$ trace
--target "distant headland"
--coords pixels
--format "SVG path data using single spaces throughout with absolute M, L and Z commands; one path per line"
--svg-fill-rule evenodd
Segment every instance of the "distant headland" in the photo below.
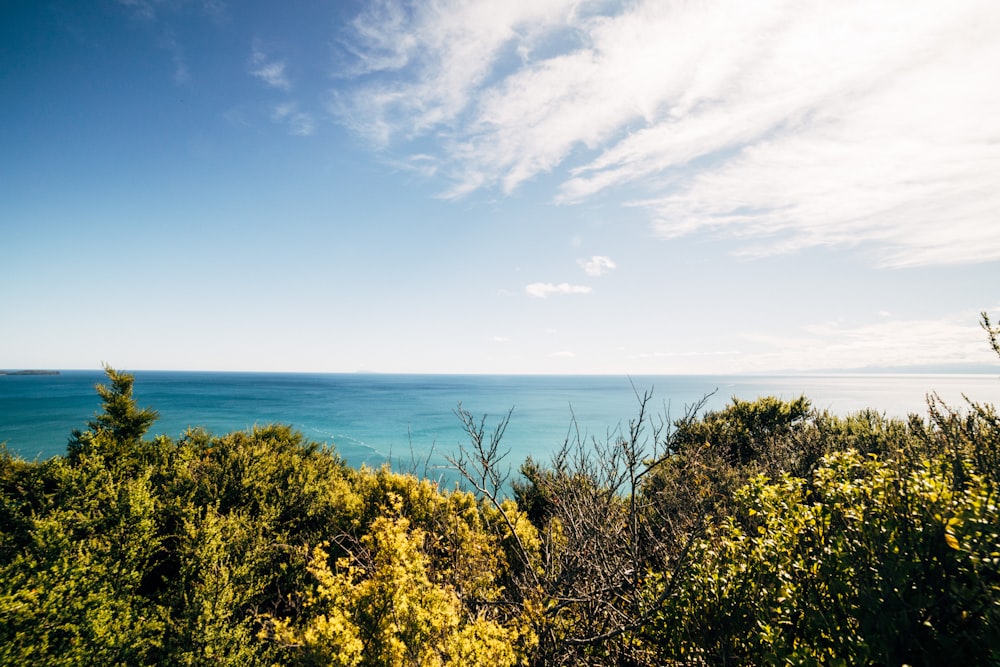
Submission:
M 9 371 L 0 370 L 0 376 L 22 376 L 29 375 L 33 376 L 37 375 L 44 376 L 50 376 L 59 375 L 61 372 L 54 370 L 42 370 L 31 369 L 27 370 Z

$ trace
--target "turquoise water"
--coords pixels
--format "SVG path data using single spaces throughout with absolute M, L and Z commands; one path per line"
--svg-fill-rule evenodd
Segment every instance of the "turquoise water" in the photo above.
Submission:
M 459 402 L 476 416 L 488 415 L 489 425 L 513 407 L 513 414 L 503 442 L 515 467 L 529 455 L 543 460 L 569 436 L 574 416 L 580 433 L 603 440 L 638 414 L 636 392 L 652 391 L 655 413 L 679 418 L 685 408 L 714 391 L 706 407 L 720 408 L 734 396 L 747 399 L 770 394 L 789 399 L 804 393 L 816 406 L 843 415 L 869 406 L 894 417 L 925 412 L 925 394 L 936 390 L 948 402 L 960 404 L 963 392 L 975 401 L 1000 404 L 1000 379 L 993 375 L 705 376 L 485 376 L 215 373 L 136 371 L 135 395 L 140 405 L 155 408 L 161 415 L 150 432 L 177 437 L 190 426 L 201 426 L 216 434 L 273 422 L 290 424 L 312 440 L 333 444 L 350 465 L 379 465 L 388 460 L 404 463 L 427 459 L 432 467 L 445 465 L 444 455 L 453 453 L 467 440 L 454 411 Z M 0 376 L 0 437 L 11 451 L 29 460 L 63 454 L 71 429 L 82 428 L 100 407 L 93 385 L 105 379 L 100 371 L 66 371 L 56 376 Z

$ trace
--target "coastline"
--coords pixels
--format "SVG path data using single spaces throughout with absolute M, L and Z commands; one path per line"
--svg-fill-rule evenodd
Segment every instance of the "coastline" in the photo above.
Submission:
M 10 370 L 0 370 L 0 376 L 58 376 L 61 372 L 57 370 L 25 369 L 27 370 L 8 371 Z

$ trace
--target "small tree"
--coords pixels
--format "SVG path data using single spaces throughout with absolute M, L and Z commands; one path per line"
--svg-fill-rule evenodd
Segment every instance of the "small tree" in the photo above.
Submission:
M 117 371 L 105 364 L 104 369 L 111 385 L 97 384 L 95 388 L 102 401 L 103 412 L 99 413 L 88 423 L 86 432 L 74 428 L 68 444 L 68 458 L 75 463 L 84 453 L 99 452 L 105 455 L 127 455 L 134 452 L 149 428 L 158 417 L 158 412 L 149 408 L 139 409 L 132 394 L 134 375 Z
M 517 503 L 506 497 L 509 468 L 502 464 L 506 453 L 498 447 L 511 413 L 503 417 L 491 434 L 486 434 L 485 419 L 478 420 L 460 407 L 456 412 L 471 440 L 450 461 L 495 518 L 491 523 L 512 567 L 503 580 L 504 606 L 518 611 L 537 639 L 529 657 L 529 665 L 636 665 L 659 664 L 654 647 L 645 641 L 643 628 L 656 616 L 673 589 L 666 587 L 650 598 L 642 582 L 649 571 L 679 573 L 686 563 L 686 547 L 694 535 L 679 535 L 662 528 L 669 521 L 642 491 L 648 475 L 667 460 L 670 448 L 668 422 L 654 419 L 649 412 L 651 395 L 638 395 L 638 417 L 603 440 L 580 436 L 566 440 L 547 466 L 529 460 L 520 468 L 524 479 L 510 484 Z
M 681 420 L 676 425 L 678 429 L 674 442 L 679 450 L 706 444 L 715 449 L 727 460 L 733 464 L 744 465 L 757 460 L 781 456 L 784 452 L 778 451 L 784 446 L 795 429 L 806 420 L 810 411 L 810 401 L 803 396 L 788 402 L 772 396 L 767 396 L 752 400 L 745 400 L 734 397 L 731 405 L 720 411 L 711 411 L 698 420 Z

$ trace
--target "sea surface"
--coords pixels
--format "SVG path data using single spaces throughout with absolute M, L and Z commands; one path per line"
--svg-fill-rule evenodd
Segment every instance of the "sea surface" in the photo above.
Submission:
M 270 423 L 289 424 L 310 440 L 331 444 L 350 465 L 379 466 L 386 462 L 433 476 L 435 470 L 447 470 L 446 458 L 469 441 L 455 412 L 459 404 L 478 418 L 486 417 L 487 431 L 512 408 L 512 415 L 501 445 L 514 469 L 529 455 L 543 461 L 567 439 L 606 440 L 638 416 L 639 396 L 651 392 L 650 410 L 658 420 L 675 419 L 707 396 L 705 409 L 720 409 L 734 397 L 750 399 L 771 394 L 789 400 L 805 394 L 814 406 L 841 415 L 869 407 L 889 416 L 926 415 L 926 396 L 933 391 L 955 406 L 964 405 L 963 394 L 976 402 L 1000 404 L 1000 377 L 993 375 L 582 376 L 296 374 L 137 371 L 134 394 L 140 406 L 156 409 L 160 414 L 149 433 L 178 437 L 190 427 L 202 427 L 217 435 Z M 93 386 L 106 379 L 101 371 L 64 371 L 57 375 L 0 375 L 0 438 L 11 452 L 31 461 L 63 454 L 72 429 L 83 429 L 101 406 Z

